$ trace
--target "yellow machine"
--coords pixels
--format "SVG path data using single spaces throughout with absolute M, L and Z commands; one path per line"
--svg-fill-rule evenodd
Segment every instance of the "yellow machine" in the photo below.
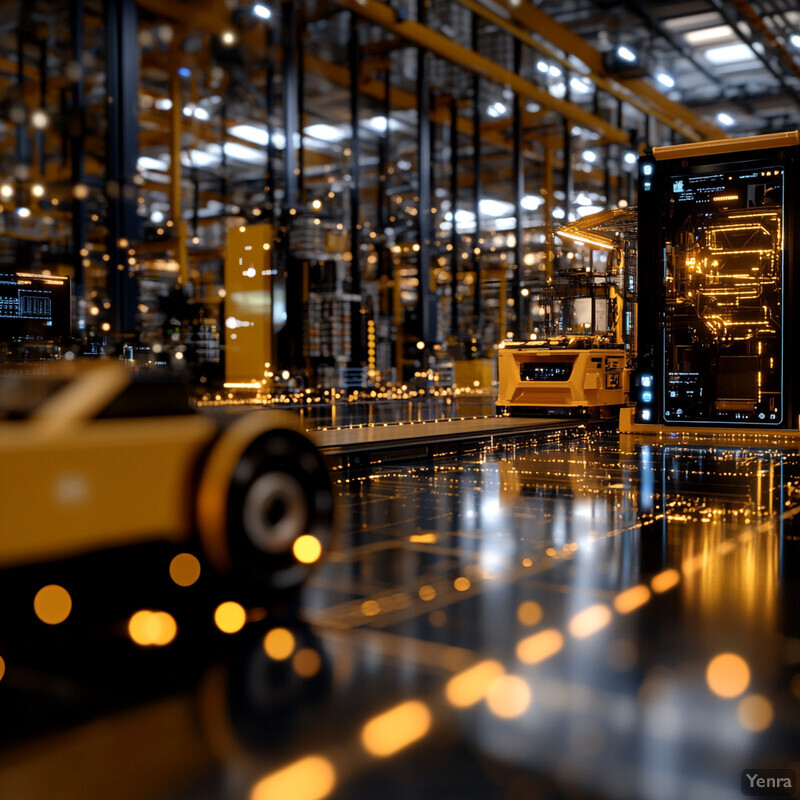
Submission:
M 222 418 L 193 412 L 180 385 L 159 381 L 140 384 L 120 362 L 108 361 L 75 367 L 63 362 L 45 372 L 5 374 L 0 389 L 0 511 L 3 535 L 0 539 L 0 569 L 44 563 L 133 544 L 164 541 L 187 547 L 196 540 L 211 566 L 249 589 L 282 591 L 298 586 L 329 544 L 334 531 L 332 484 L 320 453 L 299 429 L 293 416 L 261 412 Z
M 627 394 L 626 353 L 621 347 L 610 344 L 603 336 L 563 336 L 546 340 L 501 343 L 498 355 L 499 390 L 497 404 L 497 414 L 544 416 L 605 416 L 626 403 Z

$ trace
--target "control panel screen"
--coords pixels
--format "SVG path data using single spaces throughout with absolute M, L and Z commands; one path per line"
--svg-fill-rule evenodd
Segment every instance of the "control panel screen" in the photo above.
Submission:
M 24 273 L 17 273 L 9 275 L 0 275 L 0 338 L 5 340 L 19 338 L 32 338 L 49 340 L 68 335 L 70 331 L 71 304 L 70 283 L 68 278 Z
M 784 169 L 777 166 L 771 168 L 718 170 L 668 176 L 663 219 L 665 309 L 664 326 L 664 420 L 668 422 L 713 422 L 755 425 L 781 425 L 783 414 L 783 318 L 784 314 L 783 281 Z

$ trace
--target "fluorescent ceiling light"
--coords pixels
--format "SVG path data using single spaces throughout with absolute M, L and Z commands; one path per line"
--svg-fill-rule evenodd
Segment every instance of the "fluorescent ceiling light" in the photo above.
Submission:
M 633 152 L 627 152 L 624 157 L 624 161 L 628 164 L 635 164 L 638 158 L 637 154 Z
M 595 205 L 583 205 L 578 208 L 577 211 L 578 216 L 582 218 L 590 215 L 598 213 L 604 210 L 603 207 Z
M 566 86 L 564 82 L 559 82 L 550 86 L 549 92 L 551 96 L 557 98 L 561 98 L 565 97 L 566 93 Z
M 228 129 L 229 133 L 236 137 L 260 146 L 265 147 L 269 142 L 269 137 L 266 128 L 262 128 L 246 124 L 239 124 Z M 286 142 L 284 134 L 277 130 L 273 135 L 274 144 L 276 148 L 281 149 L 285 147 Z
M 155 101 L 155 108 L 159 110 L 171 110 L 172 106 L 172 100 L 169 98 L 160 98 Z
M 730 25 L 719 25 L 716 26 L 704 28 L 688 32 L 684 35 L 687 42 L 692 45 L 698 45 L 705 44 L 716 41 L 720 41 L 734 36 L 734 31 Z
M 196 149 L 192 149 L 181 154 L 181 162 L 184 166 L 201 168 L 219 165 L 221 161 L 221 150 L 218 145 L 213 145 L 208 151 Z
M 711 63 L 720 65 L 738 62 L 755 60 L 756 56 L 752 49 L 746 44 L 741 43 L 707 49 L 704 54 L 705 58 Z
M 557 219 L 562 219 L 565 217 L 565 213 L 564 209 L 560 207 L 556 207 L 553 211 L 553 217 Z
M 538 61 L 536 66 L 538 71 L 546 74 L 549 70 L 549 66 L 546 62 L 542 61 Z
M 625 61 L 632 63 L 636 62 L 637 58 L 636 53 L 632 49 L 625 45 L 620 45 L 616 51 L 618 56 Z
M 505 202 L 489 198 L 484 198 L 479 201 L 479 208 L 481 215 L 493 217 L 498 217 L 512 213 L 515 207 L 510 203 Z
M 152 222 L 157 224 L 163 222 L 165 217 L 164 213 L 157 210 L 152 212 L 150 218 Z
M 725 112 L 718 113 L 716 118 L 719 123 L 726 126 L 731 126 L 735 124 L 735 120 L 732 116 Z
M 580 206 L 588 206 L 592 205 L 592 201 L 590 197 L 585 193 L 581 191 L 576 198 L 576 203 Z
M 265 5 L 261 3 L 256 3 L 253 8 L 253 13 L 258 17 L 262 19 L 266 20 L 270 19 L 272 15 L 272 11 Z
M 590 150 L 585 150 L 582 154 L 583 159 L 589 163 L 595 163 L 597 160 L 597 155 L 594 151 Z
M 238 143 L 226 142 L 224 145 L 224 152 L 227 157 L 232 159 L 249 163 L 264 163 L 266 156 L 263 150 L 258 150 Z
M 384 133 L 388 130 L 396 130 L 400 128 L 399 122 L 391 118 L 388 119 L 384 116 L 376 116 L 366 121 L 367 126 L 373 130 L 380 133 Z
M 306 127 L 303 132 L 306 136 L 329 142 L 336 142 L 346 138 L 347 134 L 339 128 L 323 123 L 318 123 Z
M 591 84 L 583 79 L 578 77 L 572 77 L 570 81 L 570 85 L 573 90 L 579 93 L 585 94 L 591 91 Z
M 488 115 L 494 118 L 498 118 L 507 112 L 507 108 L 505 104 L 501 102 L 496 102 L 489 106 L 487 110 Z
M 674 78 L 670 75 L 663 72 L 659 72 L 656 76 L 657 81 L 661 84 L 668 89 L 674 88 L 675 84 Z
M 544 199 L 542 197 L 535 195 L 526 195 L 521 198 L 521 205 L 526 210 L 533 211 L 539 208 L 544 203 Z
M 792 34 L 789 41 L 796 48 L 800 48 L 800 34 L 794 33 L 796 34 Z
M 194 117 L 199 120 L 204 121 L 208 121 L 210 118 L 209 112 L 205 109 L 199 106 L 194 109 Z
M 562 70 L 558 67 L 554 65 L 550 65 L 548 68 L 548 72 L 552 77 L 557 78 L 562 75 Z
M 151 170 L 166 171 L 168 167 L 167 163 L 159 159 L 146 156 L 142 156 L 137 159 L 137 168 L 140 170 Z
M 492 229 L 497 231 L 506 230 L 514 230 L 516 227 L 516 217 L 502 217 L 495 219 L 492 223 Z

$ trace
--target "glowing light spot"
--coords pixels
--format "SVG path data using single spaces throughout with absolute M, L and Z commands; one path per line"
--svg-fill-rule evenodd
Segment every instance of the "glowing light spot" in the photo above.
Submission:
M 632 587 L 618 594 L 614 600 L 614 606 L 617 612 L 621 614 L 627 614 L 635 610 L 648 602 L 651 596 L 651 593 L 647 586 L 641 584 Z
M 310 678 L 317 674 L 321 667 L 321 658 L 319 654 L 316 650 L 309 648 L 303 648 L 298 651 L 292 660 L 292 666 L 296 674 L 304 678 Z
M 246 614 L 245 610 L 239 603 L 232 601 L 226 601 L 219 605 L 214 613 L 214 621 L 219 630 L 225 633 L 230 634 L 236 633 L 244 627 L 246 620 Z
M 532 696 L 528 683 L 522 677 L 511 675 L 505 675 L 496 679 L 489 687 L 486 698 L 488 707 L 496 716 L 506 719 L 511 719 L 522 715 L 530 705 Z
M 504 674 L 504 668 L 499 662 L 492 660 L 485 660 L 459 673 L 449 680 L 446 686 L 445 693 L 448 702 L 456 708 L 467 708 L 479 702 L 485 697 L 490 686 L 495 680 Z
M 751 732 L 760 732 L 766 730 L 772 723 L 774 716 L 773 706 L 767 698 L 761 695 L 751 694 L 741 700 L 737 708 L 737 719 L 743 728 Z
M 680 575 L 676 569 L 668 569 L 655 576 L 651 581 L 651 586 L 654 592 L 659 594 L 668 591 L 679 583 L 680 579 Z
M 49 625 L 56 625 L 65 621 L 71 612 L 72 602 L 70 594 L 62 586 L 51 584 L 40 589 L 34 597 L 34 610 L 38 618 L 43 622 Z
M 186 587 L 193 585 L 199 579 L 201 571 L 201 566 L 199 560 L 193 555 L 189 553 L 182 553 L 175 556 L 170 562 L 169 571 L 171 579 L 179 586 Z
M 309 534 L 305 534 L 297 538 L 293 545 L 293 552 L 296 559 L 300 562 L 306 564 L 311 564 L 319 560 L 322 553 L 322 546 L 319 540 L 314 536 Z
M 4 677 L 6 669 L 5 661 L 1 656 L 0 658 L 0 681 Z
M 521 640 L 518 644 L 516 650 L 517 658 L 525 664 L 534 664 L 542 662 L 559 652 L 563 646 L 563 636 L 557 629 L 547 629 Z
M 436 534 L 432 533 L 427 533 L 425 534 L 417 534 L 409 536 L 409 541 L 413 543 L 418 543 L 431 544 L 436 543 L 437 539 Z
M 467 591 L 471 587 L 471 583 L 468 578 L 462 576 L 458 578 L 454 581 L 454 587 L 457 591 L 462 592 Z
M 330 794 L 336 783 L 336 772 L 331 762 L 322 756 L 308 756 L 262 778 L 253 788 L 249 800 L 321 800 Z
M 132 615 L 128 624 L 128 633 L 132 640 L 140 646 L 165 646 L 173 641 L 177 633 L 177 625 L 175 619 L 167 612 L 159 611 L 141 610 Z
M 611 621 L 612 614 L 609 608 L 602 604 L 597 604 L 578 613 L 570 620 L 569 629 L 571 635 L 577 638 L 587 638 L 603 628 Z
M 361 603 L 361 612 L 366 616 L 374 616 L 379 614 L 381 610 L 379 605 L 377 601 L 372 600 L 368 600 Z
M 364 747 L 371 755 L 378 757 L 390 756 L 424 737 L 430 729 L 432 720 L 430 711 L 426 705 L 420 701 L 411 700 L 403 703 L 375 717 L 366 723 L 361 734 L 361 740 Z
M 434 599 L 437 595 L 436 591 L 434 587 L 429 585 L 423 585 L 418 592 L 420 598 L 424 601 L 429 601 Z
M 280 627 L 271 630 L 266 634 L 263 643 L 264 650 L 268 657 L 277 661 L 282 661 L 288 659 L 294 651 L 295 647 L 295 637 L 288 629 Z
M 741 695 L 747 688 L 750 682 L 750 670 L 746 661 L 735 653 L 723 653 L 718 655 L 709 662 L 706 672 L 706 680 L 711 691 L 718 696 L 725 698 L 732 698 Z
M 522 561 L 523 566 L 527 568 L 532 566 L 533 562 L 531 558 L 524 558 Z
M 517 613 L 517 618 L 520 624 L 527 626 L 534 626 L 541 620 L 542 614 L 542 610 L 540 605 L 533 601 L 525 601 L 518 606 Z

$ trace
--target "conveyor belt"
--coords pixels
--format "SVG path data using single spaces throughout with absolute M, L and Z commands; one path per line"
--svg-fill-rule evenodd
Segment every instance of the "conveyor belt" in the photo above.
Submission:
M 587 421 L 543 418 L 480 417 L 482 418 L 436 420 L 317 430 L 313 432 L 314 441 L 326 455 L 346 455 L 396 449 L 406 449 L 433 444 L 437 445 L 528 434 L 554 432 L 587 426 Z

